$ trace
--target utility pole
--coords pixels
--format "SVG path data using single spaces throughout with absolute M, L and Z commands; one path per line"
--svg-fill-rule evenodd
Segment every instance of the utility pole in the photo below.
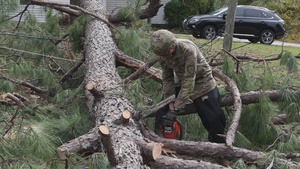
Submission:
M 228 3 L 228 9 L 226 17 L 225 32 L 225 34 L 223 42 L 223 49 L 228 50 L 226 51 L 231 51 L 232 45 L 233 35 L 235 19 L 235 12 L 237 4 L 237 0 L 229 0 Z

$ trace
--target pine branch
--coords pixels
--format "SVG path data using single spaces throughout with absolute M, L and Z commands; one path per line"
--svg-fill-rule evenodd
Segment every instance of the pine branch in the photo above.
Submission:
M 2 95 L 2 98 L 6 99 L 7 98 L 11 100 L 16 103 L 18 107 L 22 108 L 25 107 L 25 104 L 17 97 L 10 93 L 5 93 L 7 94 Z
M 150 61 L 146 63 L 133 73 L 131 75 L 124 79 L 124 83 L 126 84 L 133 80 L 137 79 L 137 78 L 152 66 L 160 60 L 160 57 L 157 57 L 155 58 Z
M 14 124 L 14 120 L 16 117 L 18 113 L 18 112 L 17 110 L 15 114 L 14 112 L 14 114 L 10 119 L 8 122 L 4 121 L 5 122 L 7 127 L 8 127 L 2 135 L 2 137 L 6 137 L 5 136 L 10 130 L 13 126 Z
M 24 103 L 29 101 L 29 99 L 17 93 L 13 93 L 13 95 L 20 99 L 23 103 L 24 101 Z
M 141 61 L 124 54 L 125 53 L 120 52 L 116 52 L 115 54 L 116 58 L 117 66 L 121 66 L 121 65 L 134 70 L 138 70 L 140 68 L 145 65 L 145 63 Z M 162 83 L 161 70 L 157 69 L 153 67 L 150 67 L 150 68 L 144 71 L 143 73 L 148 77 L 160 83 Z
M 19 16 L 20 14 L 19 20 L 16 26 L 16 28 L 18 28 L 21 22 L 22 17 L 27 10 L 29 6 L 29 4 L 27 5 L 26 6 L 22 11 L 15 15 L 1 22 L 0 24 L 10 20 Z
M 14 51 L 18 52 L 25 53 L 33 55 L 43 56 L 44 57 L 51 58 L 59 60 L 67 61 L 72 62 L 77 62 L 74 60 L 68 59 L 59 57 L 46 55 L 38 53 L 28 51 L 16 49 L 17 48 L 10 48 L 8 47 L 0 46 L 1 49 L 5 49 L 7 50 Z
M 38 93 L 46 93 L 47 91 L 35 86 L 30 83 L 20 80 L 12 79 L 7 77 L 0 73 L 1 77 L 0 78 L 7 80 L 16 84 L 21 85 L 30 89 Z
M 81 59 L 78 61 L 77 62 L 75 65 L 70 68 L 72 69 L 70 69 L 60 78 L 59 83 L 62 83 L 72 76 L 73 73 L 83 64 L 85 60 L 85 56 L 83 55 Z

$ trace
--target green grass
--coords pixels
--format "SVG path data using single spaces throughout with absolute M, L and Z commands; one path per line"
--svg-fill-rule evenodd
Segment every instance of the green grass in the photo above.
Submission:
M 287 46 L 281 47 L 283 46 L 271 45 L 266 45 L 258 43 L 254 44 L 253 43 L 249 43 L 233 42 L 232 45 L 232 53 L 235 54 L 245 55 L 244 54 L 260 57 L 267 57 L 275 55 L 277 55 L 283 51 L 289 51 L 293 54 L 295 55 L 299 55 L 300 53 L 300 48 Z M 223 45 L 223 38 L 218 38 L 212 41 L 211 41 L 204 39 L 197 39 L 187 34 L 176 34 L 177 39 L 178 38 L 189 39 L 193 41 L 195 43 L 201 48 L 207 49 L 205 50 L 211 49 L 217 52 L 221 50 Z M 206 44 L 205 47 L 201 47 L 205 44 Z

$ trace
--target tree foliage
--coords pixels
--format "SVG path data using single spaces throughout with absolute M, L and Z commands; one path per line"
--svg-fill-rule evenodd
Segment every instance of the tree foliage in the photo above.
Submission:
M 181 27 L 182 25 L 183 20 L 189 16 L 193 15 L 197 13 L 197 11 L 196 7 L 191 5 L 176 1 L 173 1 L 169 2 L 165 5 L 164 10 L 165 15 L 164 17 L 165 19 L 168 23 L 168 25 L 170 28 Z

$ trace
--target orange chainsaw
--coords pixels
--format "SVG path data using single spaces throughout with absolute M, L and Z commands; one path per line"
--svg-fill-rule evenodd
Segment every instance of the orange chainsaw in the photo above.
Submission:
M 162 118 L 161 130 L 161 134 L 164 138 L 173 139 L 181 140 L 183 136 L 183 129 L 181 124 L 178 120 L 175 113 L 171 111 L 168 111 Z

